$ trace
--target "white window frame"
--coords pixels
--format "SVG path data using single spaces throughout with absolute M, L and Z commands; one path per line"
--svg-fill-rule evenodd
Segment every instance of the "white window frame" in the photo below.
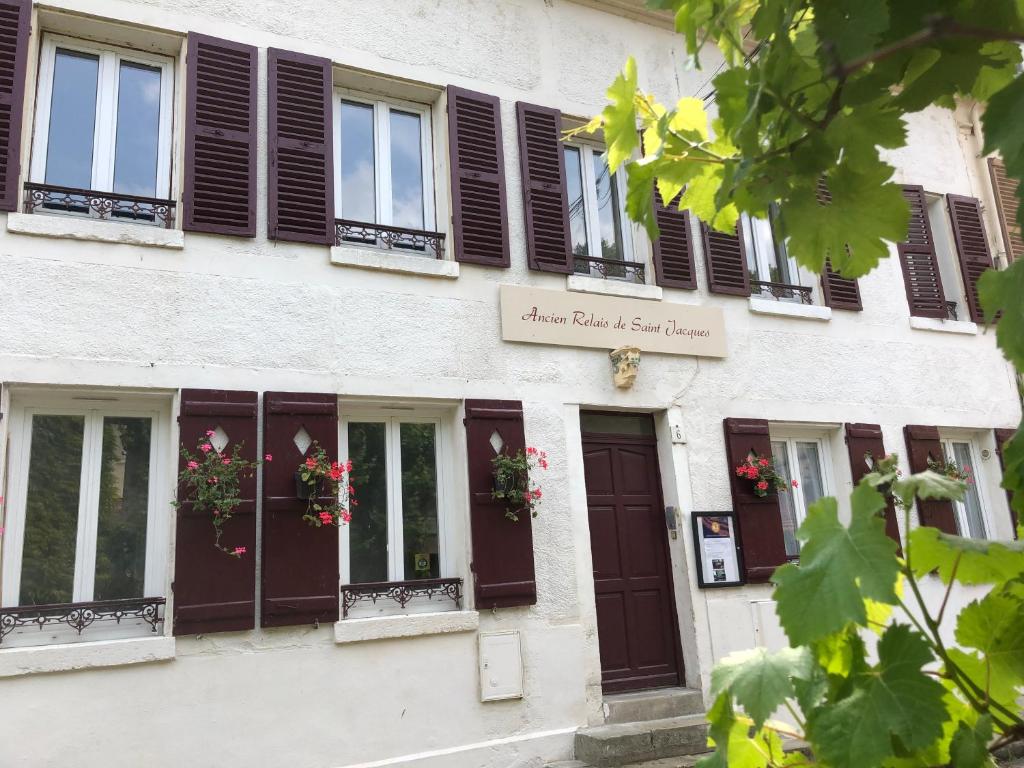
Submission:
M 598 206 L 594 165 L 594 155 L 605 155 L 606 149 L 600 144 L 576 139 L 563 145 L 580 151 L 581 170 L 588 253 L 589 258 L 603 258 L 600 248 L 601 232 L 598 214 Z M 615 185 L 619 209 L 619 234 L 623 252 L 623 261 L 629 263 L 638 263 L 631 234 L 625 207 L 626 193 L 626 175 L 624 171 L 619 173 L 611 174 L 611 183 Z M 590 265 L 590 273 L 599 277 L 606 277 L 597 271 L 594 265 Z
M 778 428 L 770 427 L 770 443 L 785 442 L 788 465 L 794 477 L 802 486 L 804 479 L 799 476 L 799 466 L 796 446 L 797 442 L 815 443 L 818 448 L 820 469 L 822 474 L 823 496 L 835 495 L 836 484 L 834 476 L 829 436 L 822 430 L 793 428 Z M 800 527 L 806 519 L 807 510 L 802 493 L 793 493 L 794 489 L 790 487 L 784 492 L 792 494 L 793 507 L 796 517 L 796 529 Z
M 10 433 L 11 442 L 5 534 L 2 539 L 0 606 L 15 606 L 19 604 L 32 432 L 32 418 L 35 414 L 85 417 L 72 602 L 92 602 L 94 590 L 100 486 L 98 469 L 102 455 L 102 422 L 104 417 L 143 417 L 152 419 L 145 554 L 144 597 L 164 597 L 167 584 L 167 552 L 169 545 L 169 529 L 173 520 L 168 465 L 171 459 L 168 449 L 169 401 L 164 397 L 140 395 L 34 393 L 13 398 Z
M 450 541 L 452 521 L 448 513 L 451 508 L 450 469 L 451 447 L 445 414 L 432 410 L 411 409 L 407 410 L 353 409 L 343 405 L 339 439 L 340 455 L 346 458 L 350 456 L 348 433 L 350 423 L 386 423 L 388 559 L 388 581 L 415 580 L 414 576 L 404 574 L 404 535 L 401 484 L 401 460 L 400 427 L 402 423 L 428 423 L 435 425 L 435 454 L 437 481 L 439 579 L 457 576 L 452 559 L 453 548 Z M 341 583 L 346 586 L 351 583 L 350 559 L 350 527 L 341 526 L 339 535 Z M 357 506 L 353 511 L 353 515 L 360 513 Z
M 393 216 L 393 199 L 390 139 L 390 110 L 394 109 L 400 112 L 414 113 L 420 115 L 421 139 L 421 169 L 423 184 L 424 231 L 434 231 L 436 226 L 435 218 L 432 125 L 432 110 L 430 105 L 393 99 L 376 98 L 343 88 L 335 88 L 333 104 L 334 200 L 336 216 L 342 218 L 341 108 L 342 102 L 350 102 L 373 107 L 374 145 L 375 221 L 365 223 L 383 226 L 395 226 Z
M 995 526 L 991 516 L 992 510 L 985 492 L 982 470 L 981 455 L 977 442 L 973 437 L 955 434 L 942 434 L 940 439 L 945 461 L 956 461 L 952 443 L 967 444 L 974 478 L 973 486 L 977 493 L 981 510 L 981 517 L 984 530 L 982 540 L 993 540 L 995 536 Z M 952 501 L 960 536 L 970 537 L 966 514 L 966 507 L 961 500 Z
M 934 249 L 945 301 L 956 303 L 957 316 L 958 320 L 970 320 L 959 256 L 949 211 L 947 195 L 931 192 L 924 192 L 928 221 L 932 234 Z
M 171 199 L 171 170 L 174 78 L 174 60 L 170 57 L 113 46 L 96 44 L 62 35 L 47 34 L 43 36 L 38 82 L 38 91 L 30 168 L 30 181 L 44 184 L 45 176 L 56 50 L 60 48 L 99 57 L 93 151 L 91 191 L 113 193 L 119 76 L 121 61 L 127 61 L 161 69 L 161 83 L 156 185 L 156 199 Z
M 766 218 L 754 217 L 741 213 L 740 223 L 746 254 L 746 268 L 749 270 L 752 261 L 757 273 L 750 278 L 760 282 L 771 282 L 771 262 L 772 258 L 778 259 L 778 245 L 775 241 L 775 235 L 774 226 L 770 217 Z M 804 274 L 796 260 L 786 248 L 786 258 L 790 273 L 796 276 L 796 281 L 789 284 L 811 289 L 812 300 L 813 304 L 819 304 L 817 281 L 811 279 L 809 284 L 804 281 Z M 759 241 L 753 234 L 754 220 L 766 223 L 771 232 L 775 252 L 771 254 L 764 253 L 757 245 Z M 794 301 L 799 298 L 795 296 L 791 299 L 779 297 L 778 301 Z M 756 298 L 761 293 L 753 293 Z

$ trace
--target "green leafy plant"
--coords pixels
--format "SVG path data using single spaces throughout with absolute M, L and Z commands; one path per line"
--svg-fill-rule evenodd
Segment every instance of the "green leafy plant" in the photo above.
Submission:
M 908 526 L 912 500 L 961 498 L 966 484 L 930 470 L 901 479 L 895 472 L 895 457 L 888 457 L 853 490 L 849 525 L 839 522 L 837 501 L 829 496 L 812 505 L 797 535 L 802 542 L 800 563 L 783 565 L 773 575 L 779 620 L 792 646 L 774 654 L 759 648 L 727 657 L 712 673 L 711 735 L 716 751 L 697 764 L 706 768 L 764 768 L 793 765 L 865 768 L 880 766 L 951 766 L 973 768 L 992 765 L 990 751 L 1024 735 L 1024 722 L 1017 699 L 1024 689 L 1024 544 L 965 539 L 922 526 L 909 534 L 902 560 L 896 556 L 896 543 L 885 534 L 883 487 L 900 497 Z M 953 647 L 941 631 L 952 589 L 957 585 L 990 585 L 988 594 L 970 603 L 956 618 Z M 947 587 L 938 610 L 924 598 L 919 580 L 934 571 Z M 785 737 L 807 741 L 806 754 L 786 755 L 782 747 Z M 789 724 L 770 720 L 779 710 L 788 714 Z M 875 652 L 871 654 L 866 638 L 875 634 Z
M 310 454 L 296 471 L 297 478 L 306 486 L 304 496 L 307 501 L 307 510 L 303 517 L 309 525 L 316 527 L 329 526 L 339 526 L 351 521 L 351 507 L 358 505 L 355 495 L 355 488 L 345 480 L 353 466 L 351 461 L 340 462 L 331 460 L 318 442 L 314 441 L 310 448 Z M 330 497 L 329 503 L 322 502 L 325 497 Z
M 236 443 L 229 455 L 215 449 L 212 440 L 215 434 L 214 430 L 207 430 L 204 437 L 198 441 L 194 454 L 182 444 L 180 452 L 186 464 L 178 476 L 179 486 L 186 489 L 185 497 L 176 499 L 173 503 L 177 508 L 189 503 L 195 511 L 209 513 L 215 533 L 214 546 L 230 556 L 239 558 L 246 553 L 246 546 L 226 546 L 222 544 L 223 528 L 241 503 L 240 480 L 244 477 L 252 477 L 262 461 L 252 461 L 242 458 L 243 443 Z M 272 456 L 267 454 L 263 461 L 272 461 Z
M 955 480 L 961 480 L 969 485 L 974 483 L 972 471 L 969 465 L 961 467 L 954 461 L 947 459 L 937 461 L 929 459 L 926 466 L 932 471 Z
M 492 460 L 494 471 L 494 486 L 491 497 L 506 503 L 505 517 L 517 523 L 520 514 L 528 514 L 532 517 L 538 517 L 537 508 L 542 497 L 541 487 L 532 481 L 532 473 L 539 469 L 544 470 L 548 469 L 547 454 L 533 447 L 527 447 L 511 455 L 506 452 L 499 453 Z
M 771 491 L 782 492 L 787 491 L 787 484 L 785 479 L 777 473 L 772 460 L 768 457 L 764 457 L 752 452 L 742 464 L 738 465 L 735 469 L 737 476 L 743 477 L 751 481 L 755 495 L 759 497 L 766 497 Z M 797 480 L 792 481 L 793 487 L 797 487 Z

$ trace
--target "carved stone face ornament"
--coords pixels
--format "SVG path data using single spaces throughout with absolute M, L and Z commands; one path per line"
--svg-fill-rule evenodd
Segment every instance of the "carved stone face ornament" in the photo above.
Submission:
M 632 387 L 639 372 L 640 356 L 640 348 L 633 346 L 622 346 L 610 352 L 610 356 L 612 364 L 614 383 L 616 387 L 626 389 Z

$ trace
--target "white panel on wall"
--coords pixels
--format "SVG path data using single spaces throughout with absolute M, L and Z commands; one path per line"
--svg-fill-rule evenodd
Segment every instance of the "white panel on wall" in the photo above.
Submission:
M 517 629 L 507 631 L 483 633 L 479 634 L 479 661 L 480 669 L 481 701 L 490 701 L 517 698 L 523 698 L 523 672 L 521 651 L 520 634 Z
M 757 645 L 765 648 L 770 651 L 776 651 L 789 646 L 789 642 L 779 622 L 776 612 L 776 603 L 772 600 L 752 601 L 751 605 L 757 637 Z
M 708 616 L 713 656 L 716 663 L 733 652 L 755 647 L 755 628 L 753 623 L 750 601 L 746 598 L 717 599 L 708 599 Z

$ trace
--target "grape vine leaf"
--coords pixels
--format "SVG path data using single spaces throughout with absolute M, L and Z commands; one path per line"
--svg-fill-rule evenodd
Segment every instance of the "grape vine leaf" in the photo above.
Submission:
M 994 765 L 988 751 L 988 744 L 992 738 L 992 724 L 990 715 L 981 715 L 973 728 L 961 721 L 954 734 L 950 746 L 950 752 L 951 764 L 953 768 L 988 768 Z
M 709 723 L 709 742 L 715 746 L 715 752 L 698 760 L 696 768 L 768 768 L 770 759 L 773 766 L 785 763 L 780 736 L 773 730 L 759 729 L 751 736 L 752 721 L 747 717 L 735 713 L 730 696 L 724 693 L 719 695 L 707 715 Z
M 853 493 L 851 522 L 848 528 L 839 521 L 837 501 L 828 496 L 813 504 L 797 535 L 804 541 L 799 564 L 786 564 L 776 571 L 773 578 L 777 585 L 775 593 L 777 615 L 792 645 L 803 645 L 843 629 L 851 621 L 861 625 L 866 623 L 865 597 L 885 603 L 895 603 L 897 598 L 895 590 L 899 568 L 895 542 L 885 534 L 885 523 L 877 514 L 886 505 L 882 495 L 865 483 L 860 483 Z M 816 610 L 806 610 L 812 604 Z
M 927 747 L 942 736 L 942 725 L 949 717 L 943 702 L 945 690 L 941 684 L 923 672 L 922 668 L 934 658 L 924 638 L 906 625 L 894 624 L 888 628 L 878 644 L 878 665 L 852 676 L 853 692 L 827 709 L 822 708 L 819 715 L 809 722 L 809 735 L 824 761 L 835 768 L 874 768 L 895 754 L 893 736 L 907 749 L 921 749 Z
M 810 675 L 811 658 L 808 648 L 786 648 L 772 654 L 763 648 L 756 648 L 731 654 L 719 663 L 712 672 L 712 696 L 724 691 L 729 693 L 753 720 L 756 728 L 761 728 L 766 720 L 789 698 L 795 695 L 791 677 L 806 678 Z
M 963 608 L 958 616 L 955 636 L 958 644 L 980 650 L 991 667 L 991 674 L 1024 680 L 1024 605 L 1021 601 L 998 590 L 994 590 L 980 600 L 973 601 Z
M 1000 542 L 990 540 L 965 538 L 944 533 L 933 527 L 923 526 L 910 531 L 909 542 L 913 554 L 911 566 L 916 575 L 921 576 L 936 571 L 944 584 L 948 584 L 953 577 L 961 584 L 971 585 L 999 583 L 1024 575 L 1024 541 Z

